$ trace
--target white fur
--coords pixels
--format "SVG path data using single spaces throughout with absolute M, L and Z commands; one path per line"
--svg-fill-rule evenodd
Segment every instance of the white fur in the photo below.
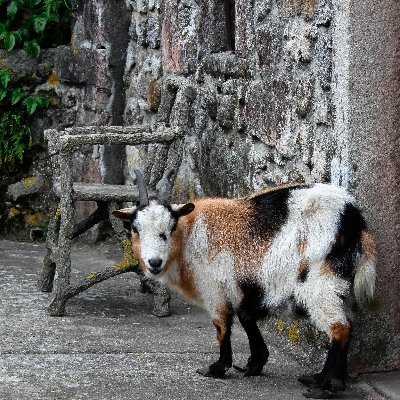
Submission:
M 163 262 L 161 268 L 164 268 L 168 258 L 171 248 L 171 231 L 174 221 L 171 217 L 171 214 L 167 208 L 161 205 L 159 205 L 157 201 L 151 201 L 149 206 L 137 212 L 136 218 L 134 221 L 134 227 L 138 230 L 141 250 L 141 257 L 147 269 L 149 266 L 149 260 L 155 258 L 160 258 Z M 166 239 L 165 241 L 160 235 L 165 235 Z M 147 270 L 146 274 L 153 277 Z
M 233 254 L 227 251 L 222 251 L 211 258 L 209 249 L 207 225 L 201 216 L 195 221 L 190 235 L 187 239 L 185 248 L 184 257 L 187 264 L 194 274 L 195 283 L 201 298 L 204 308 L 208 310 L 212 317 L 216 317 L 215 310 L 226 303 L 228 298 L 233 306 L 239 303 L 240 299 L 234 277 L 234 259 Z

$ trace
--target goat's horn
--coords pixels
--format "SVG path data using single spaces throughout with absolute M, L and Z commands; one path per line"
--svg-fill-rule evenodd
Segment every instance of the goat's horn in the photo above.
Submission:
M 163 177 L 157 185 L 158 195 L 158 197 L 160 204 L 168 204 L 170 195 L 171 185 L 170 178 L 171 180 L 173 173 L 174 175 L 174 169 L 170 168 L 165 172 Z
M 137 179 L 137 183 L 139 194 L 139 200 L 140 206 L 147 206 L 149 203 L 148 195 L 143 176 L 139 170 L 135 168 L 134 171 L 135 174 Z

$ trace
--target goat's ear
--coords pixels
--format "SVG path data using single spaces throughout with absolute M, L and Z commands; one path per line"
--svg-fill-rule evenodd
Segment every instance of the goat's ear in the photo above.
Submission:
M 131 207 L 133 208 L 127 208 L 116 210 L 115 210 L 111 213 L 116 217 L 125 221 L 131 221 L 132 218 L 136 210 L 136 207 Z
M 176 211 L 178 213 L 179 217 L 184 216 L 189 214 L 195 209 L 195 205 L 192 203 L 188 203 L 180 206 L 179 205 Z

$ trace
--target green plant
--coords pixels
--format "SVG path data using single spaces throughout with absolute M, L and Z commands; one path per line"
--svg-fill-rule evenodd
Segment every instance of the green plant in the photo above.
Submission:
M 69 24 L 72 7 L 69 0 L 0 0 L 0 47 L 9 50 L 16 48 L 23 48 L 27 54 L 38 58 L 42 47 L 54 47 L 68 42 L 70 35 L 70 26 Z
M 13 164 L 17 160 L 21 161 L 25 150 L 31 145 L 31 132 L 29 127 L 25 122 L 23 112 L 11 112 L 9 111 L 2 114 L 0 118 L 0 166 Z
M 50 103 L 50 99 L 34 94 L 26 94 L 21 87 L 13 87 L 11 77 L 11 71 L 0 67 L 0 107 L 3 111 L 0 118 L 0 166 L 13 164 L 16 161 L 22 161 L 24 152 L 31 145 L 31 132 L 29 126 L 29 117 L 39 108 L 48 107 Z
M 26 53 L 38 59 L 42 47 L 48 48 L 68 43 L 70 38 L 70 19 L 72 8 L 70 0 L 0 0 L 0 48 L 10 51 L 14 49 L 23 48 Z M 13 165 L 17 161 L 22 161 L 25 150 L 29 148 L 31 144 L 30 117 L 40 108 L 44 108 L 50 106 L 50 99 L 33 93 L 31 89 L 18 85 L 12 81 L 12 73 L 9 69 L 0 67 L 0 167 L 7 165 Z
M 23 90 L 19 87 L 12 87 L 11 72 L 4 68 L 0 68 L 0 107 L 3 111 L 0 117 L 0 166 L 13 164 L 16 161 L 22 161 L 25 150 L 31 145 L 31 131 L 29 127 L 29 118 L 38 108 L 48 107 L 50 103 L 50 99 L 34 94 L 25 94 Z

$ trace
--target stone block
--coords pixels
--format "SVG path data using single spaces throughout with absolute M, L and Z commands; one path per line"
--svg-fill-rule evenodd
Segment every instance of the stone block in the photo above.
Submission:
M 6 68 L 11 70 L 12 78 L 13 82 L 20 84 L 31 85 L 37 85 L 47 81 L 53 70 L 55 59 L 60 50 L 56 49 L 43 49 L 39 58 L 37 59 L 27 55 L 23 50 L 18 50 L 8 51 L 0 49 L 0 68 Z
M 219 96 L 217 116 L 215 117 L 220 125 L 226 128 L 232 128 L 234 124 L 235 110 L 237 102 L 233 96 L 229 95 L 223 95 Z
M 39 193 L 42 189 L 44 185 L 44 182 L 41 176 L 32 176 L 16 183 L 9 185 L 7 188 L 6 197 L 15 201 L 16 201 L 24 197 L 33 195 Z
M 206 73 L 212 75 L 213 77 L 236 78 L 249 78 L 251 74 L 250 61 L 235 54 L 228 52 L 224 52 L 222 53 L 218 53 L 206 55 L 203 59 L 200 65 L 200 69 Z
M 270 81 L 255 81 L 249 85 L 247 92 L 245 108 L 246 118 L 246 122 L 249 134 L 258 138 L 270 146 L 275 146 L 282 133 L 282 128 L 285 124 L 286 116 L 287 111 L 291 109 L 291 102 L 289 96 L 290 90 L 288 84 L 285 80 L 274 80 Z
M 111 83 L 107 73 L 107 66 L 108 64 L 106 51 L 101 49 L 94 50 L 82 48 L 73 48 L 69 46 L 64 46 L 58 51 L 55 63 L 55 71 L 60 81 L 60 82 L 79 85 L 83 84 L 94 85 L 98 87 L 109 88 Z
M 189 2 L 181 2 L 177 4 L 172 0 L 166 0 L 164 4 L 162 27 L 162 47 L 164 70 L 168 72 L 174 72 L 180 74 L 187 74 L 196 70 L 198 34 L 198 7 L 195 1 Z

